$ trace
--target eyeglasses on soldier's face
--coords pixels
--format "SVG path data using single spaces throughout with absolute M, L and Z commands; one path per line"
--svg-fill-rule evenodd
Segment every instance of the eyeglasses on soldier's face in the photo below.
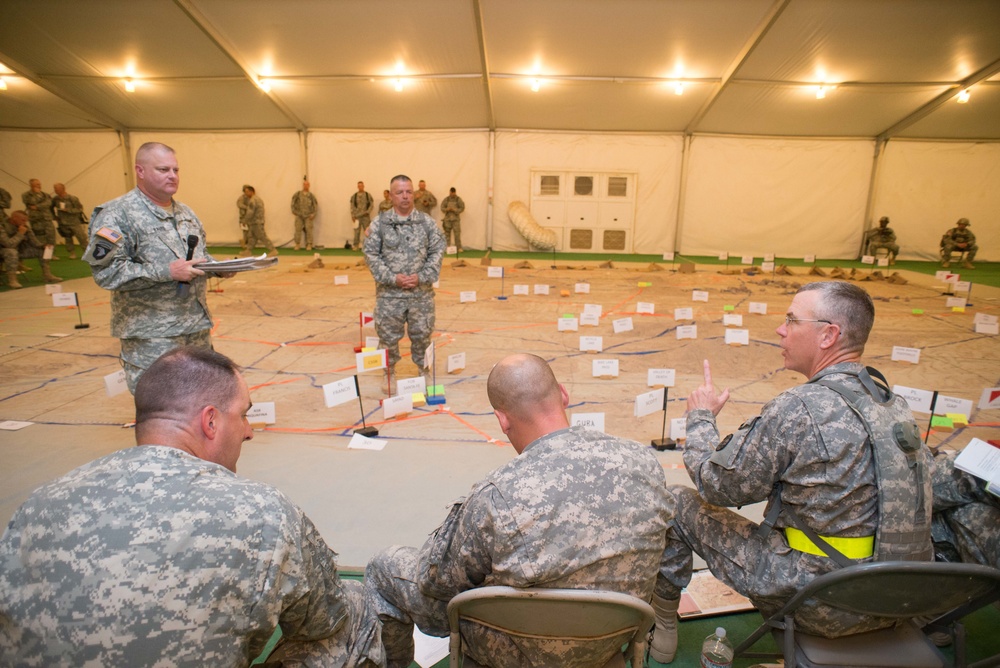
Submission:
M 786 314 L 785 321 L 786 326 L 790 326 L 795 323 L 800 322 L 816 322 L 828 324 L 833 324 L 831 321 L 823 319 L 812 319 L 798 318 L 790 314 Z

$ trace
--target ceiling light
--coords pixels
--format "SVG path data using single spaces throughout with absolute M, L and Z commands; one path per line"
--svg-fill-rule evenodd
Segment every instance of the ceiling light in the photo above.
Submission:
M 531 80 L 531 90 L 534 92 L 538 92 L 540 88 L 540 80 L 536 78 L 535 78 Z
M 968 102 L 970 98 L 970 93 L 969 89 L 964 89 L 958 93 L 957 98 L 957 102 L 963 104 Z
M 675 95 L 682 95 L 684 91 L 684 85 L 682 81 L 677 81 L 674 85 L 674 91 Z
M 257 83 L 260 89 L 266 93 L 269 93 L 271 90 L 269 80 L 265 78 L 259 78 Z
M 130 93 L 135 92 L 135 83 L 131 78 L 127 78 L 124 82 L 125 90 Z
M 816 92 L 816 99 L 824 99 L 826 96 L 826 88 L 823 86 L 819 86 Z
M 0 78 L 0 91 L 5 90 L 7 90 L 7 84 L 5 80 L 1 75 Z
M 403 89 L 403 80 L 399 78 L 398 78 L 394 80 L 394 87 L 397 92 L 401 92 Z

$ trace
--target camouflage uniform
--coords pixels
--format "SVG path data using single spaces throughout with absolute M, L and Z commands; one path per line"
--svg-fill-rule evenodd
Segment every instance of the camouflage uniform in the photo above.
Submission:
M 29 225 L 23 235 L 19 233 L 18 227 L 14 225 L 7 216 L 3 216 L 0 223 L 0 248 L 4 265 L 7 271 L 17 271 L 20 258 L 41 258 L 45 247 L 38 241 Z
M 464 212 L 465 206 L 464 202 L 460 196 L 454 194 L 447 197 L 441 202 L 441 210 L 444 215 L 442 222 L 445 239 L 447 245 L 451 245 L 452 233 L 454 234 L 454 245 L 460 250 L 462 249 L 461 236 L 461 227 L 460 214 Z
M 411 359 L 422 370 L 425 352 L 434 330 L 435 314 L 433 283 L 438 280 L 445 247 L 444 238 L 431 217 L 413 209 L 405 219 L 400 219 L 394 208 L 380 214 L 372 224 L 363 247 L 369 269 L 376 283 L 375 327 L 382 346 L 388 350 L 390 368 L 400 360 L 399 341 L 403 337 L 405 327 L 411 342 Z M 419 286 L 413 290 L 396 286 L 396 274 L 418 274 Z
M 391 210 L 393 207 L 393 205 L 390 198 L 386 198 L 379 202 L 379 214 Z
M 52 203 L 51 197 L 43 191 L 35 192 L 30 190 L 22 194 L 22 200 L 25 206 L 25 210 L 29 218 L 30 225 L 35 236 L 43 245 L 55 245 L 57 241 L 55 227 L 53 222 Z
M 943 261 L 950 262 L 952 252 L 966 252 L 966 261 L 971 262 L 974 260 L 978 250 L 974 233 L 967 226 L 963 229 L 959 227 L 954 227 L 948 230 L 941 239 L 941 257 Z M 968 245 L 963 250 L 957 246 L 962 242 Z
M 896 243 L 896 234 L 889 226 L 881 227 L 872 229 L 867 233 L 867 251 L 869 255 L 874 255 L 878 249 L 887 249 L 892 259 L 898 255 L 899 247 Z
M 67 250 L 71 257 L 75 255 L 74 237 L 82 248 L 86 248 L 88 241 L 87 234 L 83 225 L 85 221 L 84 210 L 80 200 L 74 195 L 68 194 L 64 197 L 57 195 L 52 198 L 52 205 L 58 221 L 57 226 L 59 234 L 65 239 Z
M 264 484 L 240 478 L 223 467 L 174 448 L 146 445 L 122 450 L 92 462 L 37 490 L 15 513 L 0 543 L 0 664 L 10 666 L 246 666 L 259 655 L 278 625 L 289 645 L 303 657 L 315 646 L 314 653 L 330 666 L 382 665 L 378 620 L 359 583 L 340 582 L 333 553 L 305 514 L 280 492 Z
M 194 277 L 187 293 L 180 293 L 177 282 L 170 277 L 169 263 L 187 256 L 187 236 L 193 235 L 199 238 L 192 258 L 214 259 L 207 253 L 205 234 L 201 222 L 186 205 L 174 201 L 170 213 L 154 203 L 137 188 L 123 196 L 97 207 L 90 225 L 90 241 L 83 257 L 91 266 L 95 281 L 100 287 L 112 291 L 111 335 L 121 338 L 121 357 L 129 388 L 133 393 L 135 384 L 143 371 L 164 352 L 180 345 L 198 345 L 211 349 L 210 329 L 212 324 L 207 303 L 207 277 Z
M 721 442 L 711 410 L 692 410 L 688 415 L 684 462 L 697 490 L 678 485 L 671 489 L 676 498 L 676 519 L 668 539 L 656 590 L 657 595 L 674 601 L 691 579 L 692 550 L 702 556 L 715 576 L 752 600 L 765 617 L 772 614 L 815 577 L 839 568 L 831 558 L 791 549 L 784 530 L 792 525 L 786 509 L 792 509 L 802 521 L 820 536 L 863 537 L 876 535 L 879 518 L 879 490 L 876 484 L 876 469 L 865 426 L 840 395 L 814 382 L 823 378 L 863 392 L 858 377 L 844 373 L 863 369 L 858 363 L 839 363 L 823 369 L 808 383 L 787 390 L 768 403 L 760 414 Z M 832 637 L 890 626 L 893 621 L 855 615 L 820 606 L 804 606 L 796 616 L 796 624 L 809 633 Z M 768 509 L 776 502 L 771 496 L 779 483 L 782 508 L 772 531 L 761 537 L 757 524 L 721 506 L 740 506 L 768 499 Z M 906 489 L 900 502 L 915 509 L 920 498 L 929 501 L 931 480 L 925 476 L 925 490 Z M 929 557 L 929 534 L 924 542 Z M 921 456 L 930 457 L 924 447 Z
M 261 245 L 269 252 L 275 251 L 275 247 L 265 232 L 265 209 L 264 204 L 260 197 L 255 195 L 248 197 L 244 194 L 238 201 L 238 207 L 240 211 L 240 227 L 245 230 L 245 249 L 252 253 L 257 246 Z
M 431 635 L 448 636 L 447 604 L 457 593 L 479 587 L 501 585 L 518 587 L 600 589 L 624 592 L 649 601 L 673 506 L 665 487 L 663 469 L 650 449 L 632 441 L 578 426 L 550 433 L 527 446 L 522 453 L 475 485 L 466 498 L 455 503 L 443 524 L 428 539 L 421 549 L 395 546 L 376 555 L 366 568 L 365 585 L 375 592 L 389 667 L 408 665 L 413 652 L 412 624 Z M 480 664 L 497 667 L 602 665 L 625 641 L 606 643 L 567 655 L 564 646 L 530 639 L 510 637 L 484 627 L 463 623 L 462 634 L 469 655 Z
M 10 208 L 12 201 L 12 197 L 10 193 L 1 187 L 0 188 L 0 223 L 7 221 L 7 214 L 6 209 Z
M 936 551 L 950 560 L 983 564 L 1000 569 L 1000 499 L 984 490 L 985 483 L 954 467 L 955 454 L 940 453 L 934 457 L 932 473 L 933 485 L 933 514 L 932 535 Z
M 314 219 L 318 209 L 318 203 L 314 194 L 309 191 L 301 190 L 293 195 L 291 202 L 291 211 L 295 217 L 294 243 L 298 247 L 303 239 L 307 247 L 312 247 L 313 240 Z
M 438 200 L 431 192 L 425 188 L 414 191 L 413 198 L 414 205 L 417 210 L 430 215 L 432 210 L 436 207 Z
M 360 248 L 361 240 L 361 235 L 369 226 L 371 219 L 371 210 L 374 204 L 372 196 L 368 192 L 356 191 L 350 199 L 350 205 L 351 215 L 355 222 L 353 245 L 354 250 Z

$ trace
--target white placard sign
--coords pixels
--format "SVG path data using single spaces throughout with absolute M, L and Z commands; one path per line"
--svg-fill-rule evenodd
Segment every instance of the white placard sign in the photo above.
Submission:
M 675 252 L 667 252 L 663 253 L 662 258 L 665 261 L 674 261 L 675 257 Z
M 663 410 L 664 396 L 664 389 L 660 388 L 652 391 L 637 395 L 634 404 L 634 417 L 642 417 Z
M 581 426 L 598 431 L 604 432 L 604 423 L 605 413 L 576 413 L 570 415 L 570 422 L 571 426 Z
M 380 349 L 372 351 L 356 353 L 356 370 L 360 373 L 376 369 L 385 368 L 387 365 L 387 349 Z
M 903 398 L 907 403 L 911 411 L 925 413 L 930 413 L 933 396 L 932 391 L 898 385 L 894 385 L 892 389 L 893 393 Z
M 686 439 L 686 417 L 679 417 L 670 419 L 670 427 L 669 438 L 678 441 Z
M 693 290 L 692 293 L 692 301 L 701 302 L 708 302 L 709 298 L 709 294 L 707 291 Z
M 558 326 L 557 324 L 558 331 L 578 331 L 578 318 L 560 318 L 557 320 Z
M 436 290 L 440 288 L 440 279 L 432 283 L 432 288 Z
M 595 315 L 599 317 L 602 315 L 603 309 L 602 304 L 585 304 L 583 308 L 583 314 Z
M 49 295 L 62 292 L 62 286 L 59 284 L 45 284 L 45 294 Z
M 125 371 L 122 369 L 104 377 L 104 382 L 107 396 L 112 397 L 127 391 L 127 385 Z
M 398 415 L 406 414 L 412 412 L 413 408 L 413 399 L 412 394 L 405 393 L 382 399 L 383 419 L 389 419 Z
M 504 278 L 504 268 L 501 266 L 487 266 L 487 276 L 491 278 Z
M 616 319 L 612 321 L 614 334 L 628 332 L 633 330 L 633 322 L 631 317 L 622 318 Z
M 513 287 L 513 295 L 529 295 L 529 286 L 526 284 L 515 284 Z
M 727 313 L 723 315 L 723 322 L 724 326 L 735 326 L 739 327 L 743 325 L 743 318 L 742 314 Z
M 810 264 L 815 263 L 815 255 L 811 254 L 809 255 L 805 255 L 803 258 L 803 262 L 807 264 Z
M 968 293 L 971 289 L 971 282 L 967 281 L 957 281 L 953 283 L 955 292 L 963 292 Z
M 460 303 L 476 302 L 476 291 L 460 291 Z
M 446 247 L 445 253 L 449 255 L 457 255 L 457 246 L 453 245 Z
M 579 319 L 581 326 L 598 326 L 599 322 L 599 315 L 591 313 L 582 313 Z
M 580 350 L 583 352 L 601 352 L 603 348 L 603 337 L 599 336 L 580 336 Z
M 373 350 L 378 348 L 379 344 L 379 336 L 365 336 L 364 348 L 368 348 Z
M 410 378 L 402 379 L 397 380 L 397 394 L 402 394 L 406 393 L 413 394 L 423 394 L 426 389 L 426 381 L 422 375 Z
M 877 262 L 876 263 L 878 267 L 888 267 L 889 265 L 889 258 L 887 257 L 879 257 L 881 258 L 877 258 Z
M 452 373 L 464 370 L 466 363 L 466 353 L 462 352 L 451 355 L 448 356 L 447 365 L 447 373 Z
M 648 369 L 647 376 L 647 385 L 650 387 L 662 386 L 667 387 L 673 387 L 675 382 L 675 369 Z
M 637 302 L 636 312 L 640 314 L 655 314 L 655 307 L 654 303 L 648 302 Z
M 594 359 L 592 365 L 592 376 L 600 378 L 607 377 L 618 377 L 619 373 L 619 365 L 617 359 Z
M 0 430 L 9 431 L 17 431 L 33 424 L 32 422 L 26 421 L 5 420 L 5 421 L 0 422 Z
M 575 294 L 590 294 L 590 283 L 575 283 Z
M 674 308 L 674 316 L 675 320 L 693 320 L 693 308 L 689 307 L 682 308 Z
M 1000 319 L 996 316 L 984 313 L 977 313 L 973 319 L 974 324 L 997 324 Z
M 354 376 L 352 376 L 325 384 L 322 387 L 326 407 L 330 408 L 347 402 L 358 397 L 355 382 Z
M 1000 387 L 995 387 L 991 388 L 986 388 L 982 391 L 978 407 L 981 410 L 985 410 L 1000 409 Z
M 974 403 L 970 400 L 963 399 L 939 394 L 935 407 L 935 414 L 947 414 L 951 413 L 964 415 L 967 419 L 971 418 L 971 414 Z
M 959 307 L 964 308 L 966 304 L 966 297 L 947 297 L 945 304 L 946 308 L 952 308 Z
M 743 255 L 741 258 L 741 264 L 746 265 L 752 265 L 754 262 L 754 255 Z
M 891 359 L 893 361 L 900 361 L 909 362 L 915 364 L 919 363 L 921 349 L 898 346 L 894 346 L 892 350 Z
M 689 325 L 685 326 L 678 326 L 676 330 L 676 340 L 689 339 L 697 339 L 697 325 Z
M 548 295 L 550 292 L 550 286 L 546 284 L 535 284 L 533 291 L 535 295 Z
M 348 444 L 348 449 L 354 449 L 373 450 L 378 451 L 384 449 L 388 441 L 384 439 L 376 439 L 365 436 L 359 433 L 354 433 Z
M 761 270 L 764 272 L 773 272 L 775 268 L 775 263 L 772 261 L 766 261 L 761 263 Z
M 334 278 L 334 285 L 349 285 L 349 280 L 348 275 L 336 275 Z
M 71 307 L 76 306 L 76 292 L 69 292 L 63 293 L 61 292 L 52 294 L 52 302 L 54 307 L 64 307 L 68 306 Z
M 246 415 L 247 421 L 252 424 L 275 424 L 276 420 L 276 415 L 275 402 L 254 402 L 251 408 Z
M 749 329 L 727 329 L 725 333 L 725 343 L 728 345 L 749 345 Z
M 1000 334 L 1000 325 L 995 322 L 990 324 L 984 323 L 979 323 L 975 325 L 975 333 L 989 335 L 996 335 Z
M 435 346 L 433 342 L 425 348 L 424 363 L 424 368 L 429 369 L 433 368 L 435 361 Z
M 773 262 L 775 261 L 775 257 L 774 253 L 767 253 L 763 255 L 763 260 L 766 262 Z
M 727 261 L 729 258 L 729 253 L 727 252 L 723 252 L 718 254 L 718 260 L 723 261 Z
M 875 262 L 875 257 L 871 255 L 864 255 L 861 259 L 861 264 L 873 265 Z
M 754 314 L 767 315 L 767 303 L 761 302 L 749 302 L 748 309 L 749 313 Z

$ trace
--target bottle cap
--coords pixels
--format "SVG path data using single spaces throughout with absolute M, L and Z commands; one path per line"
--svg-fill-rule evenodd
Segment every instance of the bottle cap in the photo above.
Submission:
M 716 631 L 716 635 L 720 638 L 725 638 L 726 636 L 726 629 L 722 627 L 717 627 Z

